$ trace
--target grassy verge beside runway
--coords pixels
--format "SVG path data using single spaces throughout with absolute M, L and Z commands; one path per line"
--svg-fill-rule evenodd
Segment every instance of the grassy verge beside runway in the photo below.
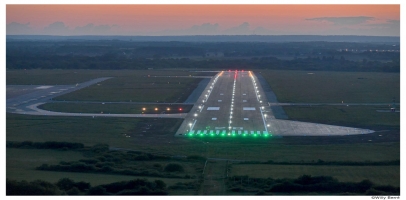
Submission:
M 389 105 L 387 106 L 347 106 L 282 106 L 288 116 L 290 120 L 310 122 L 334 125 L 348 126 L 362 128 L 360 127 L 371 128 L 378 127 L 381 129 L 391 129 L 400 130 L 400 112 L 377 112 L 377 110 L 385 110 L 389 111 L 390 109 Z
M 184 113 L 188 113 L 193 106 L 191 105 L 174 105 L 166 104 L 168 105 L 156 104 L 144 104 L 146 105 L 138 104 L 132 104 L 98 103 L 63 103 L 53 102 L 51 103 L 43 104 L 38 107 L 41 109 L 58 112 L 81 113 L 100 113 L 123 114 L 165 114 Z
M 357 72 L 310 71 L 267 70 L 259 70 L 254 72 L 262 75 L 267 81 L 276 95 L 279 102 L 298 103 L 340 103 L 344 100 L 344 103 L 389 103 L 394 97 L 396 102 L 400 102 L 400 73 Z
M 142 144 L 143 136 L 148 137 L 155 137 L 155 140 L 161 140 L 162 137 L 172 137 L 181 123 L 182 119 L 150 118 L 131 118 L 87 117 L 56 117 L 40 116 L 20 115 L 7 113 L 7 120 L 6 137 L 8 141 L 24 141 L 43 142 L 47 141 L 74 142 L 82 143 L 86 145 L 93 145 L 101 143 L 109 144 L 112 147 L 116 147 L 138 149 L 138 147 L 133 145 L 135 140 Z
M 385 185 L 400 186 L 400 165 L 390 166 L 320 166 L 288 165 L 257 164 L 232 164 L 230 176 L 243 176 L 247 175 L 253 178 L 261 178 L 270 177 L 275 179 L 288 178 L 296 178 L 304 174 L 314 176 L 332 176 L 342 182 L 359 182 L 366 179 L 381 185 Z
M 6 70 L 6 84 L 9 85 L 68 85 L 75 84 L 91 80 L 92 79 L 103 77 L 119 77 L 132 76 L 136 75 L 141 77 L 150 75 L 155 76 L 180 76 L 209 75 L 213 74 L 194 72 L 189 72 L 189 70 L 86 70 L 82 69 L 72 70 L 50 70 L 33 69 L 29 70 Z

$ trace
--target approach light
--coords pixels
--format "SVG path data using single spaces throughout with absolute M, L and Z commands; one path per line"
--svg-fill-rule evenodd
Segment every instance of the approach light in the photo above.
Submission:
M 145 109 L 147 108 L 142 108 L 143 111 L 147 110 Z
M 156 111 L 158 111 L 158 108 L 153 109 Z
M 194 114 L 195 118 L 197 115 L 198 114 Z
M 167 111 L 170 111 L 170 108 L 167 108 Z

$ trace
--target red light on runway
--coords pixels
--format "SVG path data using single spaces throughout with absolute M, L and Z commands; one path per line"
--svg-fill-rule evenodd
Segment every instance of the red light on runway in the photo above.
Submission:
M 182 108 L 179 108 L 179 111 L 182 111 Z

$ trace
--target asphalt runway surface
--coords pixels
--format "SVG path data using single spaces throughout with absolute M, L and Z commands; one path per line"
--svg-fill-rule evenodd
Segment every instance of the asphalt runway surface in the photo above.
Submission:
M 195 104 L 174 136 L 187 136 L 191 137 L 196 136 L 213 136 L 232 137 L 239 136 L 246 137 L 251 136 L 255 137 L 284 136 L 335 136 L 352 135 L 373 133 L 373 130 L 330 125 L 286 120 L 276 118 L 260 83 L 254 73 L 247 71 L 222 71 L 212 78 Z
M 229 135 L 268 134 L 267 129 L 267 122 L 266 115 L 262 112 L 267 103 L 263 93 L 259 88 L 261 88 L 255 77 L 251 75 L 251 72 L 243 71 L 225 71 L 219 73 L 213 77 L 200 97 L 188 115 L 179 129 L 176 135 L 183 135 L 186 133 L 194 134 Z

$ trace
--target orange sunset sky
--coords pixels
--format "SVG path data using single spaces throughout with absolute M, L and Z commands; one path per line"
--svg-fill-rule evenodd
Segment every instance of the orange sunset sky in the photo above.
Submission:
M 385 36 L 400 36 L 400 5 L 12 5 L 8 4 L 6 8 L 6 34 L 11 35 L 25 35 L 29 34 L 50 35 L 249 35 L 253 34 L 262 35 L 362 35 Z

